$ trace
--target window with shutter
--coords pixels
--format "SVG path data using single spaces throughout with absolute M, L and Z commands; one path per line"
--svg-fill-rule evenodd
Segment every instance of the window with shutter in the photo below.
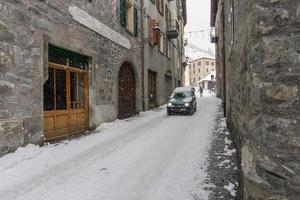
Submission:
M 150 45 L 154 45 L 158 44 L 158 35 L 160 35 L 153 30 L 153 29 L 157 23 L 158 25 L 160 24 L 156 22 L 156 20 L 150 18 L 152 17 L 148 16 L 148 29 L 149 39 L 149 43 Z
M 138 34 L 138 10 L 134 5 L 134 4 L 132 0 L 120 0 L 120 21 L 122 26 L 129 32 L 135 35 L 136 37 Z
M 127 22 L 126 15 L 127 17 L 126 10 L 126 0 L 120 0 L 120 22 L 123 27 L 126 27 L 126 20 Z
M 134 34 L 137 38 L 138 34 L 138 11 L 136 7 L 134 7 Z

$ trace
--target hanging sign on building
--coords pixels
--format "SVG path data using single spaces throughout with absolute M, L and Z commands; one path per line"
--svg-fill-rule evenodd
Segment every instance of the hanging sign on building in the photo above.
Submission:
M 130 49 L 131 45 L 129 40 L 120 34 L 110 28 L 93 17 L 91 16 L 87 13 L 79 8 L 75 6 L 70 6 L 69 9 L 70 14 L 72 15 L 73 19 L 83 25 L 99 34 L 108 39 L 126 48 L 126 49 Z

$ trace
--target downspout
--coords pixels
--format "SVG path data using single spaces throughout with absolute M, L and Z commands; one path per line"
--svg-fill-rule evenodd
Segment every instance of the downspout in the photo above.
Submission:
M 180 65 L 180 81 L 182 84 L 182 63 L 183 65 L 182 60 L 183 54 L 182 50 L 183 52 L 182 45 L 182 37 L 180 36 L 181 37 L 180 40 L 180 57 L 179 61 Z M 180 31 L 181 31 L 182 34 L 182 26 Z M 180 87 L 182 86 L 177 86 Z M 176 85 L 175 86 L 176 88 Z
M 226 86 L 226 64 L 225 47 L 225 14 L 224 5 L 224 1 L 222 1 L 222 32 L 223 47 L 222 52 L 222 57 L 223 61 L 222 65 L 223 71 L 223 103 L 224 113 L 224 117 L 226 117 Z
M 144 0 L 141 0 L 141 57 L 142 73 L 142 108 L 144 112 L 145 110 L 145 87 L 144 80 L 145 82 L 144 71 L 145 65 L 144 52 L 144 50 L 145 52 L 144 47 L 145 49 L 144 44 L 145 46 L 144 41 L 145 43 L 144 38 Z

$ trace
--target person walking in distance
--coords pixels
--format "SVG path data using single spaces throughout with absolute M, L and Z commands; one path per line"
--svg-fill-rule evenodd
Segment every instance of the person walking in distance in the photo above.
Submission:
M 200 97 L 203 97 L 203 89 L 200 85 L 198 92 L 200 93 Z

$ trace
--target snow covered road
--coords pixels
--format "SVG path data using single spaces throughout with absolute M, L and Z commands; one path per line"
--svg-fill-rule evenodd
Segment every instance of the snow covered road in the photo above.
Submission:
M 43 147 L 39 147 L 32 145 L 19 149 L 14 153 L 0 158 L 0 199 L 7 200 L 136 200 L 203 200 L 208 199 L 208 192 L 204 190 L 203 182 L 207 175 L 205 163 L 212 138 L 212 132 L 215 126 L 215 120 L 219 114 L 220 101 L 214 97 L 198 98 L 198 111 L 192 116 L 167 116 L 165 108 L 154 111 L 144 112 L 140 116 L 103 125 L 97 129 L 99 133 L 90 134 L 77 139 Z

